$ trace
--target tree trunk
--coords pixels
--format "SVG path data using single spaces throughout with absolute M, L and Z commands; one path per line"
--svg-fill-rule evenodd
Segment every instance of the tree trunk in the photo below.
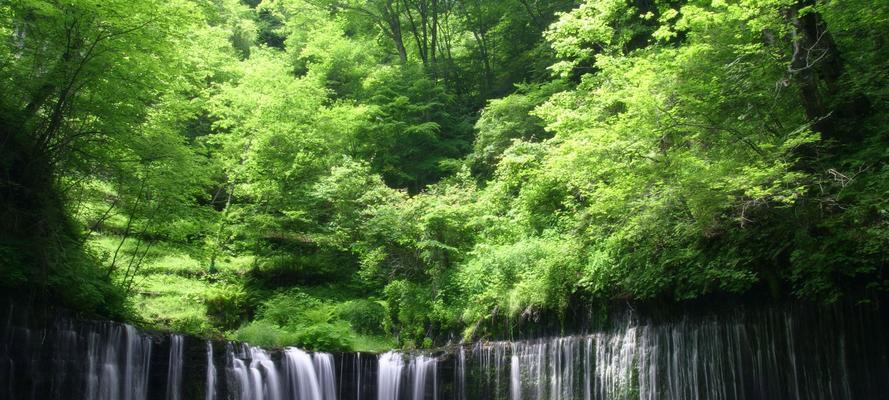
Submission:
M 810 11 L 800 16 L 800 10 L 814 5 L 816 0 L 799 0 L 787 13 L 787 17 L 792 27 L 793 52 L 789 70 L 800 88 L 801 98 L 808 120 L 812 122 L 815 130 L 821 133 L 823 139 L 840 139 L 836 130 L 835 118 L 832 114 L 831 103 L 837 93 L 837 84 L 843 70 L 843 66 L 838 49 L 820 14 Z
M 397 9 L 398 4 L 397 0 L 393 2 L 391 0 L 386 2 L 383 12 L 383 16 L 389 28 L 388 31 L 390 37 L 393 41 L 399 56 L 401 64 L 405 64 L 407 61 L 407 52 L 404 45 L 400 20 L 400 13 Z M 394 4 L 396 8 L 392 8 Z

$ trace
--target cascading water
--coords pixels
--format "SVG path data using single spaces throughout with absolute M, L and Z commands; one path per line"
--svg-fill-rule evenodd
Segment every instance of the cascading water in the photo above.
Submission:
M 251 382 L 251 387 L 255 390 L 253 399 L 260 400 L 282 400 L 280 377 L 275 364 L 266 351 L 255 347 L 249 347 L 251 354 L 251 362 L 249 367 Z
M 36 399 L 145 400 L 147 396 L 152 343 L 149 337 L 140 333 L 131 326 L 106 322 L 91 322 L 76 324 L 71 321 L 59 319 L 50 325 L 42 328 L 30 328 L 18 322 L 14 307 L 10 306 L 5 314 L 3 330 L 0 334 L 0 400 Z
M 293 348 L 289 348 L 284 351 L 285 367 L 285 374 L 288 379 L 288 392 L 289 398 L 297 400 L 321 400 L 323 392 L 311 356 L 307 353 L 301 350 Z
M 280 382 L 280 375 L 276 366 L 266 351 L 260 348 L 246 345 L 239 345 L 235 351 L 235 346 L 230 344 L 228 348 L 229 371 L 233 386 L 232 390 L 237 400 L 282 400 L 282 386 Z
M 86 398 L 103 400 L 141 400 L 146 399 L 148 366 L 150 362 L 151 342 L 137 333 L 133 326 L 108 324 L 95 331 L 84 332 L 79 335 L 71 328 L 63 327 L 56 332 L 61 338 L 63 356 L 54 361 L 65 362 L 67 357 L 76 356 L 76 349 L 72 346 L 78 346 L 78 338 L 85 338 L 87 342 L 87 359 Z M 59 384 L 57 394 L 64 394 Z M 64 382 L 65 378 L 61 377 L 60 381 Z
M 378 392 L 377 400 L 399 400 L 399 396 L 402 372 L 404 368 L 404 361 L 401 354 L 394 352 L 388 352 L 380 355 L 378 363 L 378 380 L 377 384 Z
M 206 372 L 206 387 L 205 400 L 216 400 L 216 385 L 217 375 L 213 357 L 213 345 L 211 341 L 206 341 L 206 361 L 207 365 Z
M 882 329 L 886 319 L 872 314 L 872 320 L 855 316 L 852 322 L 837 309 L 830 313 L 819 313 L 808 310 L 769 310 L 720 317 L 683 318 L 677 321 L 661 323 L 643 322 L 628 314 L 609 330 L 588 335 L 510 342 L 480 343 L 473 348 L 468 366 L 474 381 L 462 384 L 474 389 L 468 399 L 550 400 L 679 399 L 841 399 L 880 398 L 877 394 L 889 388 L 889 363 Z M 502 388 L 499 377 L 508 361 L 509 367 L 509 389 Z
M 210 400 L 623 400 L 842 399 L 882 399 L 889 391 L 889 343 L 884 333 L 889 326 L 887 315 L 878 307 L 842 307 L 788 306 L 658 321 L 644 319 L 630 313 L 611 320 L 610 328 L 582 335 L 515 341 L 482 342 L 429 353 L 388 352 L 375 357 L 354 353 L 308 353 L 299 349 L 267 350 L 243 344 L 224 343 L 224 357 L 214 358 L 214 343 L 159 333 L 141 333 L 127 324 L 63 320 L 37 330 L 7 317 L 0 336 L 0 400 L 96 400 L 149 400 L 199 398 Z M 216 373 L 224 362 L 225 373 Z
M 313 356 L 314 366 L 318 379 L 318 383 L 321 389 L 321 400 L 336 400 L 336 389 L 335 384 L 336 380 L 334 370 L 334 363 L 332 355 L 328 353 L 314 353 Z
M 331 359 L 333 366 L 333 374 L 336 384 L 335 398 L 339 400 L 375 400 L 378 396 L 378 385 L 379 359 L 378 355 L 357 352 L 355 353 L 341 353 L 333 355 Z
M 170 345 L 168 369 L 166 399 L 169 400 L 181 400 L 182 391 L 183 359 L 183 335 L 170 335 Z
M 411 371 L 411 385 L 412 395 L 411 400 L 425 400 L 430 387 L 427 387 L 427 382 L 430 377 L 433 383 L 431 387 L 431 398 L 434 400 L 437 398 L 437 360 L 433 357 L 425 355 L 420 355 L 412 358 L 409 367 Z
M 268 351 L 253 346 L 228 344 L 227 348 L 228 380 L 229 390 L 234 400 L 336 400 L 336 379 L 333 356 L 327 353 L 319 353 L 311 354 L 295 348 L 287 348 L 282 352 L 280 361 L 276 362 Z
M 510 400 L 521 400 L 521 369 L 520 364 L 519 355 L 514 351 L 511 357 L 510 362 L 510 383 L 511 393 Z
M 363 378 L 361 360 L 361 353 L 357 353 L 355 361 L 356 388 L 355 392 L 355 400 L 361 400 Z

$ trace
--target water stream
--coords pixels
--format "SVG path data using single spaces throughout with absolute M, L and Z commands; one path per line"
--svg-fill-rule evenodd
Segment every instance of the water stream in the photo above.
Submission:
M 180 400 L 182 395 L 183 358 L 183 335 L 174 334 L 170 336 L 170 346 L 168 366 L 166 400 Z
M 614 318 L 607 328 L 584 334 L 523 340 L 480 342 L 429 352 L 389 352 L 378 355 L 362 353 L 312 353 L 294 348 L 270 350 L 239 343 L 213 342 L 180 335 L 141 332 L 129 325 L 60 319 L 49 327 L 30 328 L 7 317 L 0 338 L 0 400 L 26 399 L 171 400 L 187 399 L 226 400 L 495 400 L 812 399 L 882 399 L 889 393 L 889 354 L 885 331 L 888 325 L 885 313 L 874 307 L 789 306 L 727 312 L 716 315 L 692 315 L 658 321 L 627 314 Z
M 213 350 L 213 345 L 211 341 L 206 341 L 206 348 L 206 387 L 205 400 L 216 400 L 216 385 L 217 375 L 214 361 Z

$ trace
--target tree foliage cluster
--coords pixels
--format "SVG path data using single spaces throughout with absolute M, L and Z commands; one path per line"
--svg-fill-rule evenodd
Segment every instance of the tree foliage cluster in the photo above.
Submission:
M 889 50 L 884 42 L 889 23 L 888 6 L 863 0 L 641 0 L 536 1 L 532 0 L 283 0 L 69 1 L 19 0 L 0 6 L 0 123 L 0 159 L 4 229 L 0 242 L 4 286 L 48 297 L 85 312 L 163 322 L 165 312 L 139 313 L 172 280 L 196 287 L 193 313 L 166 328 L 221 334 L 265 344 L 344 350 L 373 335 L 393 335 L 402 347 L 427 347 L 451 331 L 469 338 L 490 334 L 494 321 L 522 322 L 617 300 L 682 302 L 717 295 L 739 296 L 750 292 L 832 301 L 844 297 L 866 298 L 885 291 L 889 240 Z

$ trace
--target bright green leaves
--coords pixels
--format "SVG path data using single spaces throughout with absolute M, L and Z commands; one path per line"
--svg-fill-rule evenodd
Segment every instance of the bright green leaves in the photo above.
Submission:
M 473 147 L 473 151 L 469 158 L 470 165 L 476 175 L 486 178 L 491 176 L 504 152 L 515 140 L 534 141 L 540 141 L 548 138 L 552 135 L 544 130 L 542 119 L 530 112 L 548 98 L 552 94 L 564 88 L 564 84 L 558 81 L 539 86 L 523 85 L 519 86 L 517 92 L 503 98 L 490 101 L 483 111 L 475 126 L 477 132 Z
M 355 39 L 346 37 L 340 24 L 329 22 L 309 32 L 309 37 L 304 45 L 299 47 L 297 43 L 288 42 L 295 46 L 290 51 L 298 51 L 296 62 L 298 69 L 305 69 L 310 77 L 317 80 L 322 85 L 332 91 L 333 98 L 341 99 L 346 98 L 354 98 L 360 95 L 364 80 L 374 68 L 376 58 L 372 51 L 372 47 Z
M 317 233 L 319 227 L 315 219 L 319 217 L 314 191 L 319 180 L 355 146 L 356 132 L 368 118 L 365 109 L 347 104 L 328 104 L 328 92 L 319 81 L 310 77 L 293 77 L 285 55 L 275 50 L 259 48 L 252 51 L 251 57 L 241 63 L 241 77 L 237 80 L 220 86 L 218 93 L 209 101 L 216 131 L 208 140 L 222 164 L 230 187 L 236 199 L 231 215 L 235 235 L 244 235 L 255 251 L 285 251 Z M 345 239 L 327 238 L 335 243 L 342 243 Z M 269 241 L 283 242 L 268 248 Z
M 568 13 L 562 14 L 558 21 L 551 25 L 546 35 L 558 55 L 566 60 L 558 63 L 551 67 L 559 75 L 566 76 L 574 68 L 583 62 L 590 62 L 596 53 L 606 52 L 613 46 L 620 46 L 628 40 L 627 33 L 616 30 L 614 26 L 627 21 L 631 11 L 626 2 L 621 0 L 598 0 L 583 3 L 577 8 Z
M 162 326 L 216 332 L 237 329 L 242 316 L 258 310 L 258 318 L 231 335 L 272 345 L 298 344 L 314 348 L 346 348 L 361 333 L 395 332 L 405 347 L 429 346 L 442 331 L 564 311 L 577 299 L 605 303 L 616 298 L 685 300 L 716 293 L 741 293 L 759 284 L 807 296 L 837 298 L 847 285 L 885 291 L 881 275 L 887 235 L 886 139 L 889 57 L 882 39 L 889 23 L 885 6 L 864 1 L 739 0 L 647 1 L 587 0 L 569 12 L 571 1 L 477 2 L 272 0 L 246 3 L 236 0 L 26 1 L 0 4 L 0 124 L 8 132 L 0 163 L 6 177 L 22 170 L 44 175 L 40 182 L 0 182 L 9 188 L 28 187 L 2 199 L 10 204 L 66 204 L 66 210 L 4 208 L 66 227 L 68 214 L 98 233 L 110 276 L 129 287 L 155 241 L 188 247 L 189 257 L 158 257 L 147 292 L 174 281 L 178 287 L 147 307 Z M 116 301 L 104 270 L 86 268 L 94 256 L 57 260 L 51 283 L 64 297 L 82 300 L 92 309 Z M 205 274 L 237 289 L 206 296 L 207 309 L 197 300 Z M 45 246 L 20 257 L 21 238 L 0 242 L 0 254 L 22 265 Z M 12 284 L 29 281 L 31 269 L 15 268 L 2 273 Z M 814 22 L 817 42 L 803 47 L 805 17 Z M 170 304 L 181 291 L 199 306 Z M 832 71 L 819 63 L 828 58 L 843 64 Z M 334 294 L 306 295 L 331 284 Z M 838 121 L 830 132 L 819 122 Z
M 0 6 L 0 78 L 0 89 L 4 94 L 0 116 L 5 146 L 0 153 L 4 187 L 21 188 L 10 192 L 11 198 L 2 200 L 4 211 L 36 216 L 36 220 L 26 223 L 28 235 L 38 235 L 19 251 L 26 255 L 32 245 L 40 256 L 24 256 L 31 271 L 43 270 L 45 276 L 32 278 L 28 285 L 39 286 L 70 308 L 120 317 L 125 311 L 123 293 L 133 288 L 135 272 L 151 245 L 138 247 L 131 255 L 116 250 L 103 260 L 82 247 L 87 233 L 114 228 L 122 235 L 118 250 L 135 235 L 181 239 L 197 231 L 183 219 L 200 220 L 205 215 L 191 207 L 208 181 L 203 160 L 188 145 L 182 132 L 199 108 L 192 101 L 207 73 L 189 53 L 194 46 L 190 33 L 203 27 L 193 3 L 185 1 L 19 1 Z M 21 209 L 9 199 L 25 204 Z
M 729 257 L 713 256 L 714 246 L 727 232 L 759 223 L 766 209 L 796 207 L 809 192 L 813 177 L 799 168 L 799 152 L 820 140 L 805 120 L 796 93 L 780 85 L 786 79 L 785 60 L 779 56 L 787 44 L 762 40 L 761 31 L 781 32 L 786 29 L 778 13 L 765 10 L 782 5 L 760 2 L 742 5 L 707 4 L 661 5 L 649 10 L 634 9 L 623 2 L 590 1 L 563 17 L 551 27 L 547 37 L 564 61 L 553 68 L 564 74 L 594 62 L 595 69 L 583 76 L 576 89 L 553 95 L 533 112 L 555 136 L 539 146 L 517 141 L 500 153 L 497 171 L 485 192 L 513 217 L 511 234 L 482 237 L 477 249 L 485 248 L 487 239 L 523 244 L 521 237 L 559 234 L 575 237 L 581 249 L 579 265 L 587 265 L 580 285 L 559 286 L 563 294 L 581 290 L 600 297 L 625 296 L 644 298 L 667 295 L 684 300 L 716 291 L 743 292 L 758 280 L 757 268 Z M 495 129 L 509 129 L 511 134 L 520 134 L 522 127 L 500 109 L 521 98 L 517 95 L 490 103 L 479 123 L 479 145 L 494 151 L 486 135 L 503 135 Z M 504 294 L 488 296 L 483 311 L 506 304 Z M 539 307 L 560 307 L 557 302 L 531 302 Z M 661 44 L 646 43 L 649 34 Z M 466 265 L 478 262 L 475 254 Z M 499 259 L 488 251 L 484 257 Z
M 428 77 L 416 64 L 379 68 L 365 79 L 361 98 L 370 108 L 370 122 L 358 134 L 358 156 L 369 161 L 376 173 L 380 173 L 389 185 L 396 188 L 405 188 L 413 193 L 453 172 L 454 159 L 465 153 L 468 142 L 469 128 L 455 111 L 452 94 Z
M 572 11 L 562 14 L 558 20 L 550 26 L 545 35 L 556 53 L 562 60 L 549 67 L 555 74 L 562 77 L 569 77 L 594 72 L 598 56 L 603 55 L 625 54 L 637 49 L 646 47 L 653 39 L 663 39 L 674 36 L 661 30 L 656 31 L 658 22 L 666 22 L 675 18 L 677 11 L 671 7 L 672 1 L 645 2 L 634 4 L 619 0 L 592 0 L 583 3 Z
M 473 250 L 471 259 L 460 268 L 457 277 L 468 299 L 462 317 L 469 324 L 492 317 L 491 312 L 497 310 L 505 315 L 514 316 L 534 310 L 564 310 L 568 305 L 568 297 L 574 290 L 574 284 L 580 276 L 580 254 L 578 245 L 570 237 L 545 237 L 541 238 L 528 238 L 508 245 L 479 245 Z

